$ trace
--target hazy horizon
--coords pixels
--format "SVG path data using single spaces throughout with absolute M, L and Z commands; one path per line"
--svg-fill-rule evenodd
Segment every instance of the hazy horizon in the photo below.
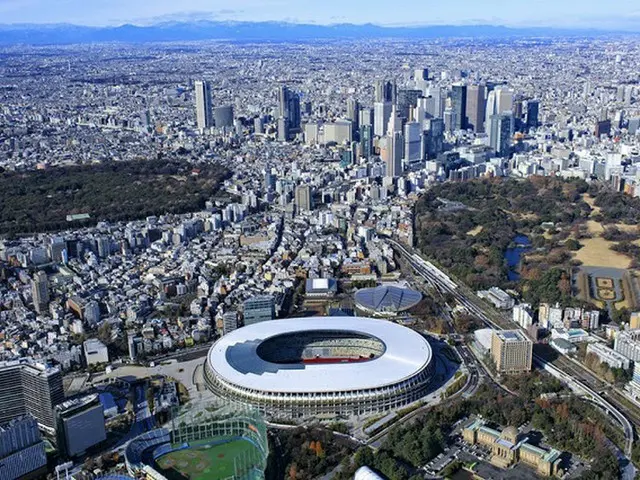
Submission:
M 324 25 L 347 23 L 356 25 L 371 24 L 382 26 L 458 26 L 481 25 L 502 26 L 514 28 L 533 27 L 640 31 L 640 8 L 630 8 L 627 0 L 612 0 L 605 4 L 591 0 L 564 0 L 560 2 L 549 0 L 527 3 L 507 3 L 501 0 L 486 0 L 482 2 L 463 0 L 453 3 L 422 2 L 418 0 L 405 0 L 400 8 L 390 8 L 389 4 L 380 0 L 359 1 L 350 3 L 328 0 L 320 4 L 306 4 L 289 0 L 186 0 L 179 2 L 159 0 L 152 3 L 141 0 L 97 0 L 89 4 L 79 0 L 60 0 L 54 3 L 47 0 L 6 0 L 0 3 L 0 23 L 5 25 L 20 24 L 68 24 L 100 27 L 130 24 L 143 26 L 166 22 L 189 22 L 202 20 L 259 22 L 268 21 Z

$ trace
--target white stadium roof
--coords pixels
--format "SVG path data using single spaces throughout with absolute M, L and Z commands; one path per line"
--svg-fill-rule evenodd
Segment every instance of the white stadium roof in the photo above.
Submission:
M 352 391 L 377 388 L 394 384 L 416 375 L 432 361 L 432 350 L 427 340 L 415 331 L 391 322 L 360 317 L 310 317 L 306 318 L 267 321 L 247 326 L 234 331 L 219 339 L 210 349 L 207 360 L 212 370 L 224 380 L 241 388 L 267 392 L 290 393 Z M 316 331 L 336 331 L 356 333 L 376 338 L 384 343 L 386 350 L 380 357 L 364 362 L 324 364 L 320 363 L 280 364 L 269 362 L 259 357 L 256 351 L 259 345 L 266 340 L 280 335 Z

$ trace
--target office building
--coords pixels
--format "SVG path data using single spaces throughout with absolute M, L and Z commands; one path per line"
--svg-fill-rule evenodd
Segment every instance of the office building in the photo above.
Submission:
M 393 178 L 401 177 L 403 171 L 402 164 L 404 141 L 402 133 L 396 132 L 392 134 L 389 134 L 386 139 L 387 141 L 388 154 L 385 160 L 386 168 L 386 177 Z
M 597 122 L 596 125 L 594 135 L 599 138 L 604 135 L 610 136 L 611 132 L 611 121 L 607 119 L 606 120 L 602 120 Z
M 275 304 L 273 296 L 267 295 L 260 296 L 256 296 L 248 299 L 243 303 L 244 310 L 243 314 L 245 326 L 250 325 L 264 321 L 273 320 L 275 317 Z
M 324 144 L 334 143 L 338 144 L 349 143 L 352 141 L 352 137 L 353 131 L 352 122 L 348 120 L 338 120 L 334 122 L 324 124 Z
M 419 82 L 426 81 L 428 80 L 429 72 L 428 68 L 417 68 L 419 69 L 414 69 L 414 81 Z
M 234 127 L 234 115 L 233 106 L 229 105 L 222 106 L 214 108 L 214 120 L 216 128 L 230 127 Z
M 360 121 L 360 106 L 358 101 L 351 97 L 347 99 L 347 113 L 346 118 L 352 122 L 353 132 L 355 137 L 355 133 L 359 131 Z
M 298 212 L 307 211 L 311 211 L 313 206 L 313 202 L 311 188 L 309 185 L 301 185 L 296 187 L 295 194 L 295 204 L 297 208 Z
M 614 350 L 635 362 L 640 362 L 640 329 L 636 329 L 632 330 L 628 330 L 619 332 L 614 341 Z
M 517 330 L 505 331 L 494 331 L 492 336 L 491 353 L 492 358 L 499 373 L 510 374 L 530 371 L 532 364 L 532 354 L 533 342 L 525 336 L 524 332 Z
M 510 152 L 513 124 L 513 113 L 504 113 L 497 115 L 492 115 L 490 123 L 490 146 L 495 153 L 500 157 L 508 157 Z
M 278 115 L 279 119 L 284 119 L 285 127 L 281 136 L 280 129 L 280 123 L 278 124 L 279 132 L 278 130 L 279 138 L 282 136 L 288 140 L 294 135 L 300 132 L 301 121 L 300 98 L 298 94 L 290 90 L 285 86 L 281 86 L 278 90 L 277 94 L 278 106 Z
M 96 339 L 87 339 L 83 344 L 84 353 L 87 366 L 108 363 L 109 361 L 108 349 L 100 340 Z
M 361 156 L 367 159 L 373 155 L 373 125 L 361 125 L 360 130 L 360 148 Z
M 418 99 L 422 97 L 422 90 L 408 89 L 399 89 L 397 92 L 397 99 L 396 106 L 397 104 L 398 113 L 402 118 L 406 119 L 410 119 L 410 113 L 411 109 L 416 107 L 418 103 Z
M 467 127 L 478 133 L 484 133 L 485 129 L 484 127 L 486 107 L 485 91 L 486 89 L 484 85 L 470 85 L 467 89 L 466 116 L 467 114 Z
M 36 312 L 41 313 L 46 311 L 50 300 L 48 278 L 46 273 L 42 271 L 35 272 L 35 274 L 31 284 L 33 302 Z
M 279 117 L 277 123 L 277 135 L 278 141 L 285 142 L 289 140 L 290 136 L 288 124 L 287 120 L 283 117 Z
M 444 96 L 441 88 L 437 87 L 435 88 L 431 88 L 428 92 L 427 101 L 425 106 L 427 115 L 432 118 L 442 118 L 444 110 Z
M 374 109 L 368 107 L 362 108 L 361 106 L 359 114 L 359 126 L 361 127 L 367 125 L 371 126 L 373 130 L 374 122 Z
M 503 113 L 513 113 L 513 102 L 514 92 L 510 89 L 503 86 L 496 88 L 488 93 L 487 98 L 486 107 L 485 128 L 489 128 L 492 115 L 499 115 Z
M 26 416 L 16 419 L 5 425 L 0 425 L 0 480 L 28 480 L 43 477 L 47 472 L 47 456 L 36 419 L 30 416 Z
M 384 136 L 392 113 L 392 106 L 391 102 L 375 102 L 374 105 L 374 134 L 380 137 Z
M 451 107 L 454 116 L 453 125 L 452 124 L 454 130 L 467 130 L 466 120 L 467 116 L 466 110 L 467 106 L 467 86 L 463 84 L 453 84 L 451 92 Z
M 539 123 L 539 101 L 535 100 L 526 100 L 525 103 L 524 112 L 525 118 L 524 122 L 527 130 L 538 127 Z
M 445 129 L 444 120 L 439 118 L 435 118 L 428 121 L 428 128 L 423 135 L 423 142 L 422 155 L 424 159 L 434 159 L 444 151 L 444 133 Z
M 422 146 L 422 128 L 420 123 L 416 122 L 407 122 L 404 127 L 404 139 L 405 143 L 404 148 L 404 162 L 409 165 L 420 161 L 423 159 L 421 150 Z
M 105 426 L 104 408 L 97 394 L 93 394 L 86 397 L 67 401 L 57 406 L 55 410 L 57 446 L 62 458 L 69 459 L 83 455 L 91 448 L 105 441 L 107 437 Z
M 55 423 L 53 412 L 54 406 L 64 401 L 64 395 L 61 371 L 57 368 L 48 367 L 26 359 L 9 362 L 0 362 L 0 406 L 0 425 L 30 413 L 36 419 L 39 425 L 49 431 L 54 431 Z
M 396 88 L 395 83 L 388 81 L 381 80 L 377 80 L 375 84 L 375 102 L 395 102 L 395 98 Z
M 533 323 L 533 312 L 530 304 L 522 303 L 514 306 L 513 311 L 513 321 L 525 329 L 529 328 Z
M 236 311 L 228 311 L 223 314 L 222 319 L 222 324 L 223 336 L 237 329 L 239 325 L 238 324 L 238 315 Z
M 199 130 L 203 130 L 213 126 L 212 111 L 212 100 L 210 86 L 208 81 L 199 80 L 195 82 L 195 96 L 196 110 L 197 126 Z

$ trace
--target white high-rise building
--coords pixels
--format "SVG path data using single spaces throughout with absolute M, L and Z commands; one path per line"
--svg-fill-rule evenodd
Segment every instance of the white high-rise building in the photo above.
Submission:
M 212 115 L 212 100 L 211 96 L 210 85 L 208 81 L 199 80 L 195 82 L 195 98 L 196 108 L 197 126 L 200 131 L 213 126 Z
M 391 102 L 375 102 L 374 105 L 374 135 L 379 136 L 384 136 L 388 125 L 389 120 L 390 116 L 391 118 L 392 106 Z
M 404 160 L 406 164 L 410 164 L 421 161 L 422 130 L 420 122 L 408 122 L 404 128 L 404 138 L 405 142 L 404 149 Z

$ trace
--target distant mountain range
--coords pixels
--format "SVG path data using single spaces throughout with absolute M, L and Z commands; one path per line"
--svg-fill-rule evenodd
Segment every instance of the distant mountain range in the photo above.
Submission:
M 64 24 L 38 25 L 28 24 L 0 25 L 0 44 L 65 44 L 111 42 L 125 42 L 132 43 L 211 40 L 250 41 L 285 41 L 323 39 L 401 38 L 450 38 L 468 37 L 496 38 L 580 36 L 598 36 L 630 32 L 618 32 L 590 29 L 563 29 L 543 27 L 527 28 L 515 28 L 487 25 L 451 26 L 413 26 L 391 27 L 368 24 L 349 24 L 321 25 L 275 22 L 235 22 L 197 21 L 163 23 L 147 26 L 140 26 L 127 24 L 115 27 L 93 27 Z

